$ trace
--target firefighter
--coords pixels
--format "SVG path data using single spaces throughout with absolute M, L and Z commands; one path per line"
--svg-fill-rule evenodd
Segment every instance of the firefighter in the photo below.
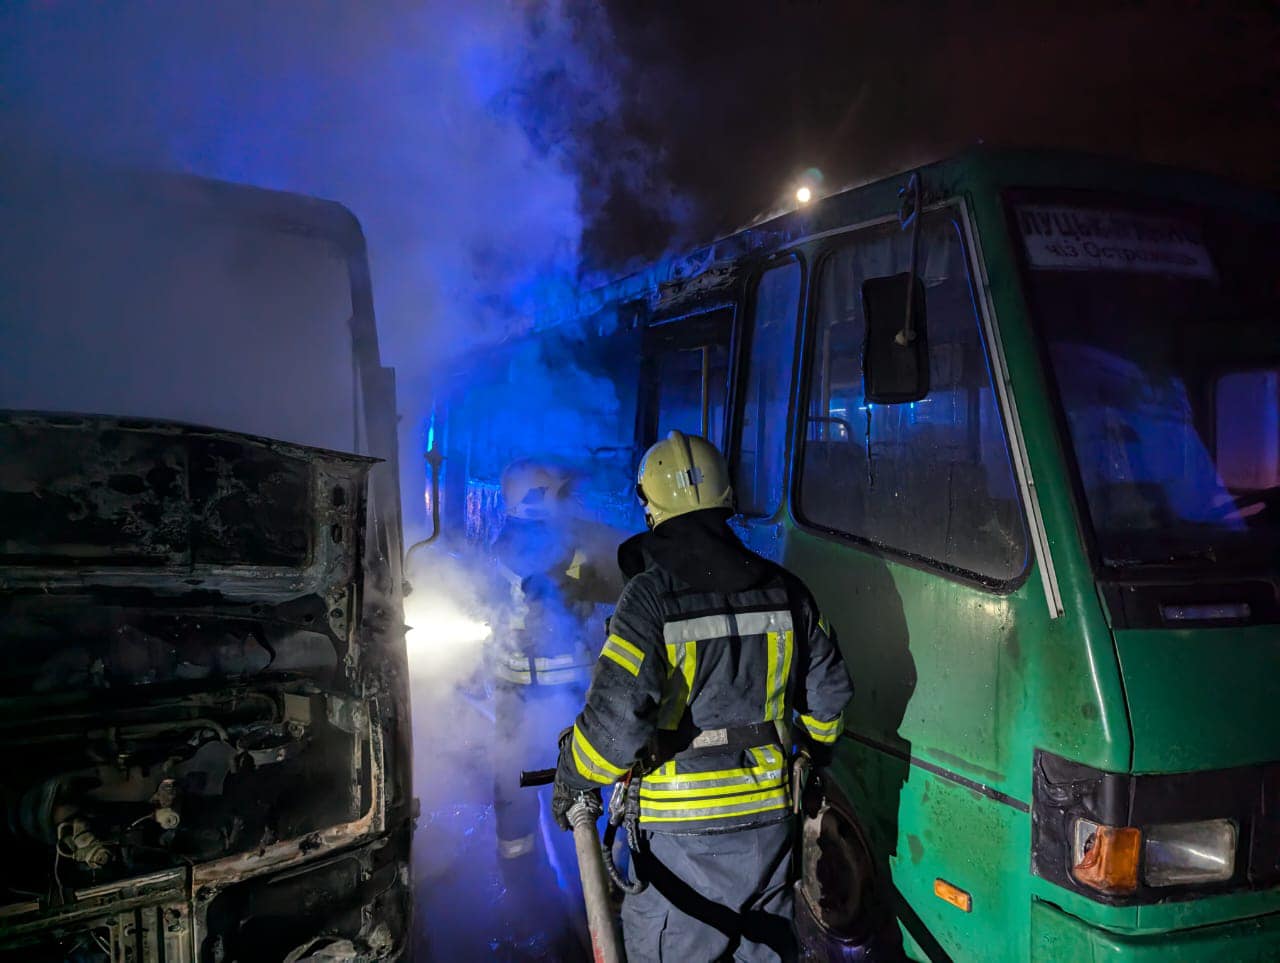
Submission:
M 522 932 L 517 942 L 536 942 L 539 935 L 562 938 L 566 925 L 566 907 L 575 903 L 562 898 L 539 828 L 539 794 L 518 786 L 519 771 L 552 764 L 556 734 L 570 722 L 581 703 L 595 655 L 587 641 L 597 637 L 604 613 L 596 607 L 615 600 L 621 584 L 614 562 L 618 537 L 577 517 L 572 509 L 572 473 L 560 466 L 531 459 L 510 463 L 500 479 L 506 519 L 491 549 L 491 564 L 499 585 L 498 597 L 505 600 L 488 657 L 494 695 L 494 795 L 499 865 L 512 904 L 511 923 Z M 554 854 L 565 870 L 573 865 L 572 848 Z
M 625 542 L 618 560 L 628 580 L 611 618 L 582 712 L 562 737 L 552 807 L 558 823 L 567 829 L 566 811 L 578 800 L 629 775 L 628 790 L 638 798 L 638 831 L 633 842 L 635 874 L 650 885 L 623 901 L 622 918 L 626 955 L 632 963 L 653 960 L 685 961 L 793 959 L 797 951 L 792 926 L 791 856 L 794 836 L 788 750 L 795 739 L 817 754 L 830 753 L 853 689 L 832 631 L 799 578 L 745 548 L 729 527 L 732 495 L 726 463 L 707 440 L 675 431 L 645 452 L 636 487 L 650 530 Z

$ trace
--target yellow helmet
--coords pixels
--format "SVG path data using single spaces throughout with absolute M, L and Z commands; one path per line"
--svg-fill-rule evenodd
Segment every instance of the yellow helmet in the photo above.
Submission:
M 530 459 L 521 459 L 509 464 L 502 473 L 501 484 L 506 516 L 513 518 L 531 520 L 546 520 L 556 515 L 563 501 L 568 496 L 572 480 L 571 474 L 562 467 Z
M 705 438 L 671 431 L 666 439 L 659 441 L 648 449 L 641 461 L 637 479 L 637 494 L 644 507 L 647 522 L 651 529 L 669 519 L 695 511 L 713 508 L 732 508 L 733 496 L 727 464 L 719 451 Z

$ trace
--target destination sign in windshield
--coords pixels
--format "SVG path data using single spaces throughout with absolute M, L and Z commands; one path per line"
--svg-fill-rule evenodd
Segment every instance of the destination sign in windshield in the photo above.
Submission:
M 1184 219 L 1151 214 L 1056 205 L 1031 204 L 1017 206 L 1017 219 L 1030 266 L 1036 269 L 1060 271 L 1116 271 L 1151 273 L 1208 280 L 1216 278 L 1214 265 L 1197 226 Z

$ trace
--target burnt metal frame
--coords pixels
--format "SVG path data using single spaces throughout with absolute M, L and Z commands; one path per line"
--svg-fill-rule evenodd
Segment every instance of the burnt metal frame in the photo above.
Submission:
M 804 323 L 809 294 L 811 271 L 803 251 L 791 247 L 762 260 L 749 275 L 750 279 L 741 298 L 743 320 L 739 328 L 738 344 L 732 362 L 735 375 L 731 380 L 729 432 L 726 436 L 725 453 L 733 478 L 738 468 L 743 418 L 742 404 L 745 398 L 748 363 L 752 346 L 754 317 L 760 283 L 767 272 L 789 263 L 796 263 L 800 270 L 800 282 L 792 350 L 792 362 L 787 385 L 787 407 L 785 416 L 781 498 L 766 514 L 738 513 L 744 521 L 757 523 L 777 518 L 788 506 L 792 460 L 790 456 L 795 440 L 794 429 L 797 386 L 803 375 Z

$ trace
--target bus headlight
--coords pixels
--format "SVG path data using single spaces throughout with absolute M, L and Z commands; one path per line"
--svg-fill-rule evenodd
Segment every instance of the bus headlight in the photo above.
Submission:
M 1169 886 L 1227 881 L 1234 875 L 1237 834 L 1235 823 L 1227 818 L 1193 822 L 1157 824 L 1145 828 L 1143 879 L 1150 886 Z
M 1280 883 L 1279 832 L 1268 815 L 1280 805 L 1280 762 L 1218 770 L 1156 774 L 1129 774 L 1104 771 L 1037 749 L 1032 798 L 1032 871 L 1039 877 L 1103 903 L 1114 905 L 1151 904 L 1223 892 L 1273 887 Z

